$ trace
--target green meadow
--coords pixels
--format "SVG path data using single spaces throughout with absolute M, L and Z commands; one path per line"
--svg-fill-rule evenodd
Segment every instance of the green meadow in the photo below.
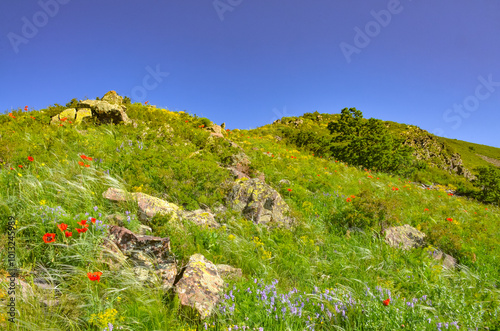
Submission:
M 11 323 L 7 314 L 8 294 L 5 286 L 0 287 L 0 330 L 400 330 L 500 330 L 500 210 L 495 195 L 481 195 L 481 187 L 464 178 L 420 162 L 413 167 L 391 172 L 352 163 L 333 154 L 328 122 L 339 120 L 339 115 L 322 114 L 321 120 L 311 114 L 250 130 L 225 130 L 223 138 L 212 137 L 207 129 L 212 121 L 184 112 L 175 112 L 135 103 L 127 105 L 127 115 L 138 125 L 82 123 L 78 125 L 64 121 L 57 125 L 49 125 L 51 118 L 66 108 L 58 105 L 46 109 L 27 112 L 20 110 L 0 116 L 0 240 L 0 278 L 5 279 L 9 269 L 7 247 L 14 240 L 18 277 L 30 285 L 36 276 L 56 285 L 56 290 L 48 291 L 33 286 L 34 294 L 22 299 L 21 290 L 17 290 L 15 323 Z M 199 253 L 214 263 L 231 265 L 242 270 L 243 277 L 227 281 L 222 298 L 211 316 L 203 320 L 192 311 L 184 309 L 176 296 L 163 292 L 160 286 L 148 286 L 136 280 L 131 265 L 117 271 L 101 257 L 109 252 L 101 243 L 113 221 L 105 216 L 113 214 L 123 215 L 127 229 L 139 231 L 138 206 L 132 203 L 114 203 L 103 198 L 103 192 L 111 187 L 148 194 L 176 204 L 184 210 L 213 209 L 223 205 L 234 179 L 227 168 L 238 151 L 229 141 L 241 146 L 251 163 L 249 171 L 254 178 L 263 174 L 266 183 L 276 190 L 289 206 L 297 225 L 292 228 L 269 228 L 255 224 L 229 208 L 216 214 L 221 227 L 216 229 L 200 227 L 187 221 L 175 225 L 165 216 L 156 216 L 150 223 L 154 236 L 170 238 L 172 251 L 179 265 L 185 265 L 192 254 Z M 477 175 L 476 168 L 491 165 L 477 154 L 500 160 L 500 149 L 437 137 L 450 151 L 461 154 L 464 166 Z M 429 246 L 410 250 L 394 249 L 384 241 L 383 229 L 407 224 L 425 233 Z M 459 261 L 455 269 L 447 269 L 430 255 L 436 247 Z M 84 232 L 77 231 L 83 219 L 95 219 Z M 99 282 L 88 279 L 88 272 L 102 272 Z M 67 237 L 57 226 L 64 223 L 73 234 Z M 407 125 L 391 123 L 393 134 Z M 423 189 L 419 183 L 436 184 L 432 189 Z M 8 235 L 10 225 L 15 227 L 15 239 Z M 47 305 L 43 301 L 57 300 L 57 305 Z M 56 234 L 52 243 L 47 234 Z

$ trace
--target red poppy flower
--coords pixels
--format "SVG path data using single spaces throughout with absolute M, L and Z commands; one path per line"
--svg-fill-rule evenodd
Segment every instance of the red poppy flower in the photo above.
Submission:
M 384 299 L 383 304 L 386 306 L 388 306 L 390 302 L 390 298 L 389 298 L 385 300 Z
M 46 233 L 43 237 L 44 242 L 46 243 L 50 243 L 55 242 L 55 233 Z
M 89 161 L 93 161 L 93 158 L 92 157 L 88 157 L 87 155 L 86 159 Z
M 80 161 L 78 163 L 80 166 L 84 166 L 84 163 L 81 161 Z
M 351 199 L 352 197 L 354 200 L 355 196 L 356 195 L 351 195 Z
M 63 126 L 63 124 L 59 124 L 59 126 Z
M 77 228 L 77 232 L 80 233 L 84 233 L 89 229 L 85 228 L 81 228 L 83 229 Z
M 34 161 L 34 158 L 30 156 L 28 156 L 28 160 L 32 162 Z
M 9 113 L 9 116 L 12 118 L 17 118 L 13 115 L 12 114 L 12 113 Z
M 72 236 L 72 232 L 66 231 L 65 232 L 65 236 L 67 237 L 71 237 Z
M 24 110 L 27 111 L 28 111 L 28 106 L 25 106 Z
M 63 122 L 67 120 L 67 117 L 65 117 L 59 120 Z
M 452 218 L 448 218 L 445 220 L 452 222 L 454 220 Z
M 87 156 L 83 154 L 79 156 L 83 159 L 87 159 Z
M 352 199 L 348 198 L 347 197 L 346 202 L 351 202 L 351 200 Z
M 453 196 L 453 193 L 450 193 L 447 195 L 452 196 Z
M 63 232 L 66 230 L 67 230 L 68 226 L 67 224 L 61 223 L 63 224 L 59 224 L 57 225 L 59 229 Z
M 82 220 L 79 222 L 76 223 L 82 226 L 89 226 L 86 224 L 87 220 Z
M 370 174 L 368 177 L 369 178 L 373 178 Z
M 186 120 L 185 123 L 188 123 L 188 120 Z
M 23 168 L 23 166 L 22 165 L 18 165 L 19 168 Z
M 94 225 L 96 221 L 96 219 L 92 217 L 91 220 L 91 221 Z
M 85 167 L 90 167 L 90 165 L 89 164 L 85 164 Z
M 95 273 L 88 272 L 87 275 L 89 279 L 89 280 L 94 281 L 98 280 L 97 281 L 99 282 L 100 281 L 100 277 L 102 274 L 102 272 L 93 272 Z
M 32 116 L 29 116 L 33 119 L 36 120 L 36 118 Z
M 429 211 L 429 209 L 427 208 L 425 208 L 424 211 Z
M 290 188 L 288 188 L 288 191 L 291 192 L 293 190 Z

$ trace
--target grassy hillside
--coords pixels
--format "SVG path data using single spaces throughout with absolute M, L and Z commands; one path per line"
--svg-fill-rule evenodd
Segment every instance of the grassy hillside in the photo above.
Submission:
M 28 300 L 17 299 L 16 327 L 6 320 L 7 289 L 0 290 L 0 329 L 27 330 L 110 330 L 110 322 L 114 330 L 391 330 L 500 329 L 500 209 L 495 206 L 448 194 L 442 190 L 424 190 L 405 178 L 348 165 L 326 154 L 327 123 L 336 117 L 309 115 L 294 125 L 297 118 L 251 130 L 224 131 L 224 138 L 212 137 L 207 129 L 211 121 L 183 113 L 134 104 L 127 106 L 127 113 L 138 125 L 96 125 L 92 123 L 49 125 L 50 118 L 65 108 L 61 106 L 28 113 L 20 111 L 0 117 L 0 156 L 3 167 L 0 172 L 0 241 L 1 275 L 7 275 L 8 217 L 14 216 L 16 229 L 15 244 L 19 278 L 29 282 L 36 276 L 57 284 L 57 305 L 46 307 L 39 299 L 54 300 L 56 293 L 38 292 Z M 114 204 L 101 195 L 110 187 L 122 188 L 130 192 L 143 192 L 174 203 L 186 210 L 205 208 L 218 211 L 217 220 L 224 225 L 217 229 L 199 227 L 187 221 L 180 225 L 169 222 L 167 217 L 157 216 L 150 222 L 154 236 L 170 237 L 172 250 L 181 266 L 195 253 L 201 253 L 211 262 L 226 264 L 243 269 L 243 278 L 230 281 L 215 314 L 203 321 L 182 309 L 176 296 L 164 295 L 160 286 L 149 287 L 137 281 L 131 269 L 114 270 L 102 257 L 106 226 L 114 223 L 105 216 L 117 213 L 129 218 L 125 226 L 135 232 L 139 227 L 137 205 L 129 203 Z M 266 228 L 247 220 L 231 209 L 222 210 L 232 177 L 227 167 L 240 150 L 228 141 L 236 143 L 249 158 L 252 177 L 263 173 L 266 182 L 279 193 L 290 207 L 298 225 L 292 229 Z M 425 233 L 431 246 L 412 250 L 401 250 L 389 247 L 381 233 L 385 227 L 409 224 Z M 57 224 L 64 223 L 75 229 L 79 220 L 93 217 L 99 220 L 86 232 L 48 244 L 41 239 L 47 233 L 58 233 Z M 446 269 L 428 254 L 437 247 L 456 258 L 459 264 L 456 269 Z M 470 145 L 445 141 L 471 165 L 482 163 L 465 152 Z M 498 149 L 476 147 L 476 153 L 498 158 Z M 103 272 L 100 282 L 89 282 L 87 272 Z

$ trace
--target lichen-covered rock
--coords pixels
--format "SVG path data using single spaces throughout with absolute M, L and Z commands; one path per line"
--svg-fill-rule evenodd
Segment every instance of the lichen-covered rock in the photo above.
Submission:
M 155 274 L 161 279 L 162 284 L 162 288 L 165 292 L 166 291 L 170 289 L 174 286 L 174 284 L 177 274 L 178 271 L 177 266 L 175 263 L 159 263 L 156 268 Z
M 77 123 L 77 124 L 82 122 L 84 118 L 89 118 L 92 116 L 92 112 L 90 108 L 79 108 L 76 114 L 75 123 Z
M 236 180 L 230 192 L 226 198 L 227 204 L 232 208 L 242 213 L 243 216 L 257 224 L 283 226 L 290 226 L 293 220 L 287 215 L 290 211 L 289 207 L 281 197 L 279 193 L 271 187 L 257 178 L 251 179 L 243 179 Z
M 229 265 L 221 264 L 217 264 L 216 267 L 220 276 L 223 278 L 241 278 L 242 276 L 242 270 L 239 268 L 235 268 Z
M 410 226 L 406 224 L 402 226 L 391 227 L 384 230 L 385 234 L 385 240 L 391 247 L 400 248 L 407 250 L 413 248 L 417 248 L 425 246 L 425 234 Z
M 139 210 L 139 220 L 144 221 L 148 221 L 152 219 L 155 215 L 159 213 L 163 215 L 171 214 L 173 220 L 178 218 L 177 212 L 179 211 L 179 207 L 174 204 L 158 198 L 142 193 L 134 193 L 133 196 L 136 200 L 138 204 Z
M 122 105 L 116 104 L 112 104 L 106 101 L 96 100 L 84 100 L 79 103 L 77 107 L 80 108 L 90 108 L 93 116 L 98 120 L 103 123 L 120 123 L 122 122 L 129 123 L 131 122 L 126 113 L 126 107 Z
M 70 108 L 63 110 L 60 114 L 56 115 L 51 118 L 51 124 L 59 124 L 63 122 L 61 121 L 75 121 L 77 112 L 75 108 Z
M 219 224 L 215 219 L 213 214 L 207 211 L 200 209 L 193 211 L 180 211 L 179 213 L 181 218 L 189 220 L 200 226 L 205 226 L 213 228 L 217 228 L 220 226 Z
M 106 93 L 101 100 L 104 101 L 105 101 L 111 104 L 117 104 L 121 105 L 123 102 L 123 97 L 119 96 L 116 91 L 113 90 Z
M 184 271 L 183 276 L 176 285 L 175 290 L 183 306 L 191 307 L 197 310 L 202 319 L 210 316 L 214 308 L 220 300 L 220 294 L 223 289 L 224 281 L 220 276 L 215 265 L 200 254 L 196 254 L 190 257 L 189 262 Z

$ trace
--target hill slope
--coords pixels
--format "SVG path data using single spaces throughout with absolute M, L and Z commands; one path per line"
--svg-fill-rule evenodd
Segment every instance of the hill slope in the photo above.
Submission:
M 349 165 L 328 155 L 328 122 L 337 120 L 339 115 L 307 114 L 301 118 L 286 119 L 254 130 L 226 130 L 207 119 L 140 104 L 122 104 L 131 123 L 105 123 L 96 110 L 79 125 L 64 116 L 49 124 L 65 107 L 59 106 L 28 113 L 20 111 L 0 117 L 0 154 L 3 164 L 0 174 L 1 246 L 8 247 L 15 240 L 17 279 L 32 283 L 33 296 L 17 294 L 15 324 L 24 329 L 101 330 L 121 327 L 125 330 L 193 330 L 200 329 L 293 330 L 392 330 L 403 327 L 418 330 L 436 330 L 444 327 L 496 329 L 500 327 L 500 242 L 500 213 L 497 207 L 447 193 L 444 186 L 430 191 L 406 178 Z M 169 239 L 169 258 L 175 260 L 177 271 L 168 290 L 161 278 L 149 276 L 147 267 L 131 264 L 138 257 L 132 254 L 119 263 L 118 253 L 128 254 L 125 246 L 108 247 L 111 226 L 120 226 L 137 233 L 150 226 L 153 236 Z M 183 281 L 198 275 L 190 261 L 200 253 L 219 271 L 198 272 L 216 278 L 223 274 L 221 264 L 241 269 L 241 276 L 224 277 L 225 290 L 207 317 L 187 308 L 178 289 Z M 389 229 L 408 226 L 426 237 L 411 249 L 392 248 Z M 475 157 L 464 153 L 464 148 L 439 138 L 432 138 L 461 155 L 465 167 L 481 164 Z M 438 171 L 428 176 L 466 185 L 465 178 Z M 102 195 L 111 188 L 126 190 L 134 199 Z M 0 327 L 14 329 L 5 308 L 1 307 Z M 10 268 L 7 250 L 1 251 L 4 276 Z M 495 158 L 496 149 L 475 147 L 478 153 Z M 6 306 L 7 284 L 2 282 L 1 303 Z M 275 219 L 282 216 L 293 221 L 285 227 Z M 57 291 L 43 290 L 42 282 L 57 286 Z M 213 216 L 214 223 L 203 223 L 198 220 Z M 122 108 L 119 99 L 114 109 Z M 17 221 L 9 224 L 9 215 Z M 99 277 L 88 273 L 103 272 Z M 168 207 L 171 212 L 158 213 Z

